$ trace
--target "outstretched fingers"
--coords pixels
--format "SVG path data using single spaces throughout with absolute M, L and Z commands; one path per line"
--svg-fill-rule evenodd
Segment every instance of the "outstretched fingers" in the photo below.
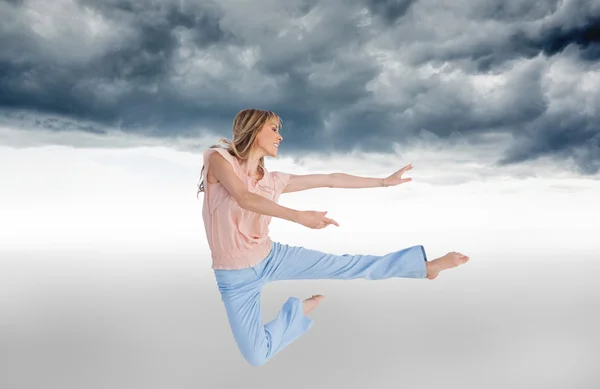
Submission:
M 332 224 L 338 226 L 339 228 L 339 224 L 334 220 L 330 218 L 325 217 L 325 215 L 329 212 L 327 211 L 323 211 L 325 212 L 321 212 L 322 218 L 321 222 L 319 224 L 318 228 L 324 228 L 327 226 Z
M 325 225 L 329 225 L 331 224 L 335 225 L 339 227 L 339 225 L 335 220 L 328 218 L 325 217 L 324 219 Z

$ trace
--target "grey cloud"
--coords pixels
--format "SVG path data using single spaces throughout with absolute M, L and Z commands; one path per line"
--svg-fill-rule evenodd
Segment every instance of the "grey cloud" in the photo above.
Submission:
M 493 131 L 525 123 L 538 117 L 546 111 L 548 104 L 541 89 L 540 80 L 543 70 L 542 66 L 533 65 L 515 72 L 513 77 L 508 79 L 506 84 L 502 87 L 497 89 L 497 93 L 490 97 L 488 101 L 479 99 L 475 88 L 461 88 L 461 82 L 453 82 L 439 81 L 426 92 L 423 99 L 423 103 L 415 106 L 417 113 L 415 117 L 419 120 L 414 127 L 425 128 L 441 136 L 446 135 L 452 131 L 459 131 L 463 133 Z
M 535 37 L 529 37 L 522 31 L 517 32 L 512 39 L 518 50 L 515 52 L 530 56 L 537 55 L 540 51 L 549 56 L 555 55 L 561 52 L 570 45 L 576 46 L 580 49 L 579 54 L 582 59 L 589 61 L 595 61 L 600 59 L 600 11 L 599 14 L 591 16 L 581 25 L 574 26 L 570 28 L 565 28 L 562 26 L 554 26 L 547 28 L 543 28 Z
M 68 128 L 99 132 L 111 126 L 153 137 L 192 136 L 207 128 L 223 136 L 230 136 L 232 116 L 245 107 L 274 109 L 284 120 L 282 151 L 292 154 L 314 150 L 344 152 L 353 149 L 388 151 L 394 142 L 405 142 L 425 130 L 443 139 L 454 135 L 473 136 L 489 132 L 516 133 L 517 143 L 499 163 L 512 163 L 546 155 L 575 159 L 581 172 L 593 174 L 598 171 L 598 155 L 596 117 L 573 109 L 548 94 L 546 75 L 555 57 L 567 59 L 583 72 L 593 72 L 598 61 L 600 8 L 589 0 L 565 4 L 556 1 L 458 2 L 441 9 L 436 1 L 418 2 L 407 0 L 322 1 L 304 0 L 282 4 L 170 1 L 166 2 L 82 0 L 59 14 L 50 10 L 46 23 L 58 27 L 46 37 L 23 15 L 30 2 L 0 2 L 0 43 L 5 49 L 0 55 L 0 107 L 5 121 L 28 122 L 57 131 Z M 488 94 L 481 91 L 475 77 L 500 74 L 506 78 Z M 95 36 L 82 21 L 95 16 L 97 24 L 107 24 Z M 591 101 L 599 94 L 591 88 L 577 99 Z M 438 68 L 437 73 L 422 73 L 426 67 Z M 570 78 L 572 86 L 583 81 Z
M 469 10 L 472 10 L 468 14 L 469 17 L 493 20 L 498 20 L 506 22 L 514 22 L 533 21 L 541 19 L 556 12 L 559 7 L 559 3 L 555 0 L 541 0 L 533 2 L 527 2 L 516 0 L 511 0 L 507 1 L 493 1 L 471 2 L 466 2 Z
M 171 71 L 174 52 L 179 46 L 173 30 L 179 27 L 192 31 L 195 45 L 199 49 L 221 42 L 234 39 L 218 28 L 218 10 L 208 5 L 202 7 L 196 6 L 189 13 L 173 4 L 167 5 L 131 3 L 122 1 L 106 3 L 84 1 L 81 6 L 97 12 L 117 24 L 126 25 L 135 32 L 133 36 L 120 39 L 97 56 L 93 56 L 79 63 L 62 63 L 61 59 L 52 58 L 40 47 L 42 41 L 26 29 L 19 35 L 13 31 L 6 33 L 7 41 L 24 41 L 27 52 L 20 52 L 23 48 L 15 44 L 11 53 L 26 59 L 14 62 L 14 55 L 4 57 L 0 64 L 3 75 L 0 79 L 0 88 L 5 91 L 0 97 L 0 104 L 5 107 L 28 109 L 98 121 L 103 124 L 122 124 L 127 127 L 145 126 L 170 120 L 185 112 L 185 104 L 178 110 L 177 92 L 171 90 L 167 78 Z M 105 99 L 102 95 L 103 89 L 120 89 L 114 99 Z M 173 117 L 168 114 L 174 110 L 179 112 Z
M 380 17 L 388 24 L 394 23 L 405 14 L 413 3 L 415 3 L 415 0 L 366 0 L 367 6 L 371 13 Z
M 566 159 L 571 157 L 582 174 L 594 174 L 600 170 L 600 124 L 600 114 L 590 118 L 572 113 L 562 113 L 549 115 L 527 124 L 522 132 L 516 134 L 516 141 L 514 146 L 503 159 L 498 162 L 502 165 L 518 163 L 526 160 L 543 156 L 550 156 L 558 154 Z
M 551 56 L 561 53 L 567 46 L 572 45 L 578 48 L 580 58 L 588 60 L 597 60 L 600 41 L 600 7 L 592 1 L 581 0 L 565 3 L 553 0 L 524 2 L 515 0 L 477 3 L 472 1 L 459 2 L 450 8 L 439 8 L 435 2 L 422 4 L 404 20 L 404 27 L 397 29 L 394 33 L 390 44 L 405 47 L 408 60 L 416 66 L 430 62 L 439 63 L 464 60 L 467 68 L 482 72 L 492 71 L 509 61 L 521 58 L 532 58 L 540 54 Z M 427 18 L 426 26 L 422 28 L 423 18 Z M 412 35 L 412 31 L 419 31 L 419 35 Z

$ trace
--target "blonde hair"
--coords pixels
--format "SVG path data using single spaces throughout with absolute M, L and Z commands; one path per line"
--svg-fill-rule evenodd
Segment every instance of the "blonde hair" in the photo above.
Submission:
M 247 160 L 253 148 L 257 134 L 268 120 L 273 119 L 277 120 L 280 128 L 281 128 L 282 121 L 280 117 L 272 111 L 256 109 L 244 109 L 236 114 L 233 121 L 233 138 L 231 142 L 225 138 L 221 138 L 218 144 L 210 147 L 211 148 L 221 147 L 218 145 L 222 143 L 226 145 L 225 149 L 233 156 L 242 161 Z M 197 198 L 199 193 L 204 191 L 204 167 L 203 165 L 200 176 L 200 181 L 198 185 Z M 259 159 L 259 169 L 263 170 L 264 166 L 264 156 Z

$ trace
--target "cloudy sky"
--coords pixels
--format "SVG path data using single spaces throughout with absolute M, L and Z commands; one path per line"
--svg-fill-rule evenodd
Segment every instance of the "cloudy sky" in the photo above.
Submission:
M 237 366 L 241 375 L 225 379 L 229 386 L 264 377 L 238 358 L 212 278 L 196 189 L 201 167 L 201 152 L 222 137 L 230 138 L 233 116 L 244 107 L 271 109 L 283 117 L 283 141 L 277 160 L 267 159 L 267 168 L 295 173 L 336 172 L 383 177 L 411 162 L 413 182 L 392 189 L 318 190 L 281 196 L 282 204 L 297 209 L 327 210 L 341 225 L 317 231 L 274 219 L 271 229 L 273 239 L 327 251 L 382 253 L 422 243 L 432 258 L 454 250 L 471 255 L 471 263 L 431 283 L 336 284 L 329 282 L 274 286 L 264 298 L 265 319 L 274 315 L 289 295 L 328 294 L 328 302 L 315 316 L 319 326 L 267 367 L 276 381 L 297 373 L 298 366 L 314 371 L 318 379 L 297 381 L 298 387 L 329 387 L 337 376 L 347 388 L 373 384 L 396 387 L 390 368 L 406 363 L 410 387 L 434 387 L 447 381 L 437 375 L 422 383 L 424 362 L 452 377 L 454 387 L 544 387 L 595 387 L 600 378 L 585 361 L 598 360 L 598 346 L 589 346 L 600 317 L 586 307 L 600 299 L 600 289 L 589 275 L 598 271 L 600 246 L 597 242 L 600 188 L 600 1 L 361 0 L 217 1 L 163 0 L 0 0 L 0 246 L 4 324 L 0 329 L 0 360 L 12 360 L 8 386 L 15 388 L 22 369 L 45 369 L 45 381 L 23 381 L 22 388 L 53 382 L 58 387 L 163 387 L 173 381 L 180 387 L 223 382 L 223 362 Z M 393 338 L 385 338 L 386 322 L 403 328 Z M 443 337 L 438 323 L 450 323 L 452 337 Z M 401 334 L 435 335 L 419 342 Z M 390 359 L 381 353 L 401 349 L 407 349 Z M 447 358 L 465 361 L 465 366 L 447 365 Z M 410 293 L 411 299 L 398 301 L 396 293 Z M 70 376 L 68 367 L 77 362 L 78 373 Z M 397 311 L 388 311 L 391 304 L 405 304 Z M 341 336 L 354 338 L 355 350 Z
M 449 6 L 436 0 L 420 1 L 225 1 L 63 0 L 51 1 L 1 1 L 0 104 L 4 127 L 20 130 L 75 131 L 105 135 L 115 130 L 162 142 L 182 137 L 192 149 L 200 135 L 229 132 L 233 114 L 249 106 L 273 109 L 284 118 L 286 141 L 282 150 L 286 155 L 301 155 L 311 151 L 343 153 L 353 150 L 389 152 L 396 143 L 405 143 L 424 133 L 444 140 L 463 135 L 475 146 L 497 141 L 492 136 L 507 138 L 507 145 L 493 157 L 500 166 L 548 156 L 565 162 L 572 159 L 576 173 L 592 175 L 600 168 L 598 116 L 600 3 L 593 1 L 458 1 Z M 7 142 L 19 143 L 20 134 L 14 134 Z

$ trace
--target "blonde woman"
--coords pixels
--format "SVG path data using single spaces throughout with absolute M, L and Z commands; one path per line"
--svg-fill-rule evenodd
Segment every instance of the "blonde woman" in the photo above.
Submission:
M 326 216 L 327 212 L 291 209 L 278 204 L 280 194 L 317 188 L 364 188 L 396 186 L 412 180 L 401 176 L 413 167 L 409 164 L 385 178 L 358 177 L 342 173 L 297 175 L 277 171 L 269 172 L 264 163 L 265 156 L 276 157 L 283 138 L 280 133 L 281 120 L 274 112 L 247 108 L 236 115 L 233 122 L 233 138 L 231 142 L 221 139 L 226 147 L 213 146 L 204 152 L 202 173 L 198 193 L 204 192 L 203 217 L 207 240 L 211 251 L 212 267 L 235 341 L 247 362 L 255 366 L 262 365 L 306 332 L 314 322 L 307 316 L 325 296 L 316 295 L 304 300 L 292 297 L 285 302 L 275 319 L 265 324 L 261 320 L 260 293 L 266 283 L 278 280 L 319 279 L 361 279 L 378 280 L 394 277 L 435 279 L 440 271 L 455 267 L 468 261 L 468 257 L 456 252 L 452 252 L 429 262 L 423 246 L 417 245 L 383 255 L 335 255 L 272 241 L 268 234 L 271 218 L 276 217 L 314 229 L 320 229 L 332 225 L 339 226 L 336 221 Z

